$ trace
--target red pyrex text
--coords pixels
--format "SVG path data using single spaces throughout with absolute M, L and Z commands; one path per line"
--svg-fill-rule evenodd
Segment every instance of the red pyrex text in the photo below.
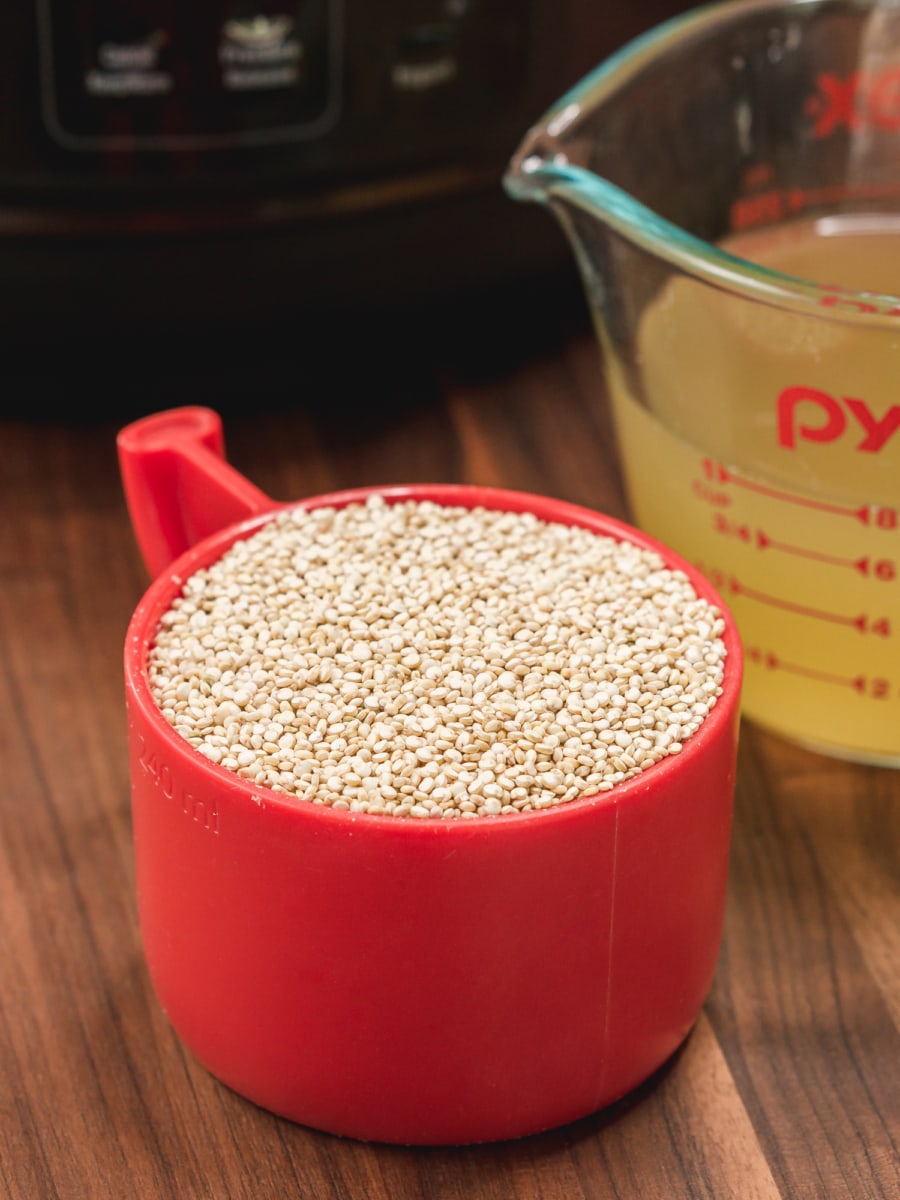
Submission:
M 821 73 L 816 80 L 817 91 L 808 100 L 807 110 L 814 119 L 813 136 L 818 139 L 827 137 L 842 127 L 853 132 L 867 125 L 886 130 L 900 130 L 900 67 L 893 66 L 876 73 L 866 74 L 855 72 L 843 78 L 831 73 Z
M 803 386 L 791 386 L 782 391 L 777 399 L 778 443 L 785 448 L 795 449 L 798 440 L 821 443 L 833 442 L 847 433 L 857 439 L 853 447 L 855 450 L 878 453 L 900 427 L 900 405 L 892 405 L 882 417 L 876 417 L 863 400 L 851 397 L 837 398 L 822 390 Z

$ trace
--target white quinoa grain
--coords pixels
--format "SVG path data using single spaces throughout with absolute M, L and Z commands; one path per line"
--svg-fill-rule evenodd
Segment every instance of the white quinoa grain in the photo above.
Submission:
M 587 531 L 523 514 L 376 498 L 342 508 L 288 509 L 189 579 L 161 621 L 147 661 L 151 691 L 167 723 L 209 760 L 280 793 L 343 810 L 413 819 L 495 817 L 551 807 L 610 788 L 684 747 L 720 696 L 725 652 L 723 617 L 654 552 Z

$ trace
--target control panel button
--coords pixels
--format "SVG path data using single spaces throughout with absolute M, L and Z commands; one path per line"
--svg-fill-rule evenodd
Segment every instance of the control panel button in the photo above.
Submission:
M 427 114 L 432 122 L 474 120 L 497 111 L 498 105 L 505 107 L 521 92 L 529 56 L 528 35 L 530 0 L 417 0 L 415 4 L 401 0 L 402 7 L 409 15 L 394 40 L 386 81 L 386 108 L 397 121 L 414 123 Z
M 219 53 L 223 87 L 230 91 L 264 90 L 296 87 L 301 81 L 305 46 L 299 37 L 294 16 L 283 13 L 271 16 L 260 14 L 250 18 L 232 18 L 224 23 L 220 34 Z
M 337 123 L 340 107 L 343 0 L 231 0 L 185 5 L 172 0 L 86 0 L 75 6 L 68 0 L 39 0 L 42 106 L 45 125 L 52 138 L 69 149 L 91 151 L 142 151 L 289 143 L 322 135 Z
M 93 62 L 86 68 L 84 79 L 85 92 L 94 96 L 142 96 L 167 94 L 174 89 L 174 78 L 166 60 L 171 37 L 165 28 L 157 28 L 144 35 L 127 41 L 105 40 L 96 46 Z
M 457 26 L 453 22 L 445 20 L 431 22 L 415 26 L 402 34 L 397 43 L 397 54 L 391 70 L 391 81 L 398 91 L 425 91 L 442 85 L 456 77 L 458 70 Z

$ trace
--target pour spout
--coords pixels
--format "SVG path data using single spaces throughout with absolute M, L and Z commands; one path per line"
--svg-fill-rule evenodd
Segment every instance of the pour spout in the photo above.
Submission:
M 548 168 L 564 168 L 569 162 L 558 136 L 578 110 L 575 106 L 570 106 L 575 112 L 561 111 L 555 123 L 542 122 L 532 127 L 524 137 L 509 163 L 503 179 L 505 189 L 512 199 L 547 203 L 549 192 L 549 181 L 553 174 L 548 174 Z
M 549 203 L 556 187 L 562 180 L 571 185 L 577 174 L 573 177 L 570 168 L 581 162 L 586 148 L 583 137 L 579 137 L 578 131 L 587 115 L 581 94 L 582 88 L 575 88 L 526 132 L 509 162 L 503 180 L 504 189 L 515 200 Z
M 117 452 L 128 511 L 143 559 L 153 578 L 162 572 L 173 560 L 196 543 L 228 525 L 274 508 L 275 502 L 226 462 L 221 417 L 211 409 L 195 406 L 184 406 L 143 417 L 122 429 L 117 436 Z

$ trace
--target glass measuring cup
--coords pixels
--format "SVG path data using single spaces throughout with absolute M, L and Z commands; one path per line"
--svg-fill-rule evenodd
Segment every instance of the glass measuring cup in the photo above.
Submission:
M 528 132 L 506 172 L 505 187 L 513 199 L 545 203 L 559 220 L 575 251 L 600 344 L 633 521 L 692 561 L 722 589 L 737 620 L 747 656 L 743 711 L 748 717 L 796 741 L 837 756 L 900 766 L 900 298 L 900 142 L 900 3 L 859 0 L 733 0 L 690 11 L 629 44 L 572 89 Z

